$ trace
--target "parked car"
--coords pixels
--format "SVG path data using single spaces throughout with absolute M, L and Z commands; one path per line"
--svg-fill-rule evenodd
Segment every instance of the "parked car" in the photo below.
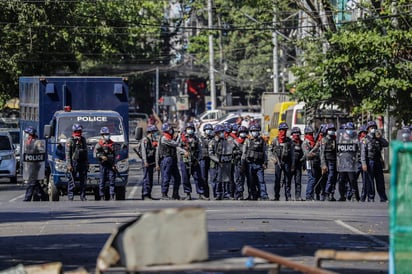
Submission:
M 262 115 L 261 113 L 247 112 L 233 112 L 225 115 L 219 119 L 215 121 L 205 122 L 207 123 L 202 123 L 199 128 L 199 133 L 203 134 L 203 129 L 204 125 L 208 123 L 213 125 L 227 123 L 232 124 L 236 122 L 240 116 L 243 118 L 247 117 L 245 116 L 253 117 L 253 119 L 257 121 L 261 124 L 262 119 Z
M 13 145 L 13 141 L 11 136 L 9 132 L 4 131 L 0 131 L 0 178 L 10 178 L 10 183 L 17 183 L 17 162 Z

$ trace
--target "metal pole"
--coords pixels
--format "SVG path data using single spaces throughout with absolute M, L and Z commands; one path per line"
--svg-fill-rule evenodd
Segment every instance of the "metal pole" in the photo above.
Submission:
M 159 114 L 159 67 L 156 67 L 156 71 L 155 90 L 156 98 L 156 102 L 155 107 L 156 105 L 155 111 L 156 109 L 156 114 Z
M 273 91 L 274 93 L 278 93 L 279 91 L 279 83 L 278 60 L 278 42 L 276 30 L 277 17 L 276 14 L 276 6 L 274 6 L 273 25 L 274 29 L 272 33 L 273 41 Z
M 212 29 L 213 25 L 212 14 L 212 0 L 208 0 L 208 18 L 209 38 L 209 80 L 211 99 L 211 108 L 213 111 L 216 107 L 216 90 L 214 74 L 214 57 L 213 38 Z

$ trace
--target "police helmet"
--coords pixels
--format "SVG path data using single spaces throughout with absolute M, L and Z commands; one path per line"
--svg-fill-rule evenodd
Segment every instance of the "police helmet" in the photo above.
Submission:
M 72 129 L 74 131 L 82 131 L 83 130 L 83 126 L 79 124 L 75 123 L 77 124 L 73 124 Z
M 186 125 L 185 129 L 186 129 L 190 128 L 195 129 L 195 127 L 194 123 L 190 122 L 189 121 Z
M 217 124 L 216 126 L 215 124 L 214 131 L 215 133 L 222 132 L 225 130 L 224 126 L 219 124 Z
M 251 124 L 250 131 L 261 131 L 261 129 L 260 125 L 254 124 L 252 126 Z
M 326 130 L 336 130 L 336 128 L 334 124 L 333 123 L 329 123 L 328 125 L 327 123 Z
M 158 131 L 157 127 L 155 125 L 151 125 L 147 127 L 146 131 L 149 133 Z
M 25 128 L 24 131 L 26 133 L 30 135 L 35 135 L 37 132 L 37 130 L 31 126 L 29 126 Z
M 324 134 L 326 134 L 327 128 L 327 124 L 321 124 L 320 127 L 320 132 Z
M 210 124 L 205 124 L 203 127 L 204 132 L 206 130 L 213 130 L 213 126 Z
M 162 131 L 165 132 L 169 131 L 169 130 L 173 128 L 169 125 L 171 124 L 165 123 L 164 123 L 161 128 Z
M 238 132 L 239 128 L 239 125 L 235 123 L 231 125 L 232 131 L 237 132 Z
M 238 133 L 243 132 L 248 132 L 248 128 L 244 126 L 239 126 L 238 129 Z
M 367 133 L 366 126 L 365 125 L 361 125 L 358 130 L 358 134 L 365 133 Z
M 301 134 L 301 131 L 299 127 L 293 127 L 291 131 L 292 134 Z
M 347 122 L 345 125 L 345 129 L 350 129 L 354 130 L 355 128 L 355 127 L 353 122 Z
M 108 128 L 109 127 L 102 127 L 100 131 L 101 136 L 102 135 L 106 135 L 110 134 L 110 132 Z
M 287 124 L 288 123 L 282 122 L 281 122 L 278 127 L 279 130 L 287 130 L 289 128 Z
M 375 121 L 371 120 L 372 121 L 368 121 L 366 126 L 366 130 L 367 130 L 371 127 L 373 127 L 377 128 L 377 125 Z
M 312 127 L 310 126 L 306 126 L 304 129 L 304 133 L 307 134 L 313 133 L 314 131 Z
M 231 133 L 232 129 L 232 127 L 229 123 L 225 123 L 224 126 L 224 131 L 227 133 Z

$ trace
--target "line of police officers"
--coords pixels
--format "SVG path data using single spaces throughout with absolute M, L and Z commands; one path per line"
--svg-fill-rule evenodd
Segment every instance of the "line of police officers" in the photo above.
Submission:
M 278 136 L 274 138 L 268 148 L 266 140 L 260 135 L 261 127 L 257 124 L 253 124 L 248 128 L 235 124 L 218 124 L 214 126 L 206 123 L 203 136 L 196 136 L 194 123 L 188 123 L 183 132 L 176 135 L 172 126 L 166 122 L 161 129 L 162 136 L 158 137 L 159 131 L 155 126 L 148 126 L 147 135 L 142 141 L 141 151 L 144 174 L 142 192 L 143 200 L 152 199 L 153 175 L 156 169 L 161 172 L 161 199 L 192 200 L 192 185 L 189 180 L 192 176 L 199 200 L 208 200 L 212 198 L 216 200 L 230 199 L 241 200 L 269 200 L 264 174 L 269 158 L 275 165 L 274 200 L 280 200 L 280 193 L 283 185 L 285 200 L 321 200 L 336 201 L 335 196 L 336 188 L 341 196 L 338 200 L 375 201 L 375 186 L 381 202 L 387 202 L 381 154 L 383 148 L 388 146 L 388 141 L 381 136 L 374 121 L 369 121 L 366 126 L 362 126 L 356 131 L 353 123 L 349 122 L 337 130 L 333 124 L 322 125 L 317 133 L 309 125 L 305 128 L 303 141 L 299 127 L 291 128 L 291 135 L 287 136 L 288 127 L 287 123 L 280 123 Z M 302 194 L 302 170 L 306 170 L 308 179 L 305 198 Z M 360 175 L 362 179 L 362 190 L 359 191 L 357 181 Z M 181 183 L 183 185 L 184 197 L 180 197 L 179 192 Z M 292 199 L 292 181 L 295 186 L 295 193 Z M 171 197 L 168 189 L 172 185 Z

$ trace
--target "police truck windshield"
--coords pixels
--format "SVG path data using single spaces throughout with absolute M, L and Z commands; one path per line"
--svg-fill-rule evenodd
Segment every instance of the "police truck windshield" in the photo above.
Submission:
M 58 138 L 58 142 L 64 142 L 71 136 L 73 131 L 72 128 L 73 124 L 77 123 L 83 126 L 83 131 L 82 135 L 86 138 L 88 142 L 96 142 L 101 138 L 100 131 L 101 127 L 108 127 L 111 135 L 111 139 L 116 142 L 125 142 L 124 131 L 121 121 L 120 117 L 95 116 L 79 117 L 75 116 L 73 117 L 63 117 L 59 118 L 56 131 Z

